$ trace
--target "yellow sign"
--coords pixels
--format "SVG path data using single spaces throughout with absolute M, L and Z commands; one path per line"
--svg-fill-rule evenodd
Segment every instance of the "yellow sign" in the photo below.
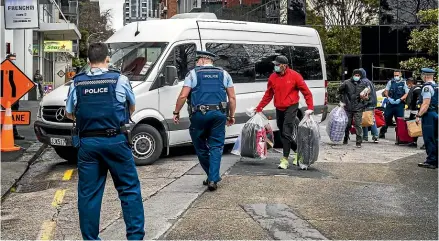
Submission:
M 44 52 L 73 52 L 73 45 L 72 41 L 44 41 Z

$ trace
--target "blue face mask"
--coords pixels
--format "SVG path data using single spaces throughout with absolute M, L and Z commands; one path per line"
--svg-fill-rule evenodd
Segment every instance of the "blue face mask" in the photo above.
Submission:
M 355 81 L 359 81 L 360 79 L 360 77 L 358 77 L 354 76 L 353 79 Z
M 276 73 L 280 73 L 281 71 L 281 70 L 280 66 L 274 66 L 274 70 Z
M 394 80 L 399 81 L 400 79 L 400 77 L 394 77 Z

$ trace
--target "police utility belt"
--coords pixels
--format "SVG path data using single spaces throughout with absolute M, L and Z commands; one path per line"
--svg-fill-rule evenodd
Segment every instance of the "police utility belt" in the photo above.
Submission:
M 219 111 L 226 112 L 227 111 L 228 103 L 226 102 L 222 102 L 218 105 L 202 105 L 192 106 L 191 109 L 192 114 L 199 111 L 200 112 L 203 114 L 204 114 L 208 111 L 217 110 L 221 110 Z
M 79 133 L 79 137 L 81 138 L 90 137 L 113 137 L 119 134 L 127 134 L 128 130 L 127 131 L 127 127 L 123 126 L 118 130 L 119 129 L 114 129 L 96 130 L 84 131 Z

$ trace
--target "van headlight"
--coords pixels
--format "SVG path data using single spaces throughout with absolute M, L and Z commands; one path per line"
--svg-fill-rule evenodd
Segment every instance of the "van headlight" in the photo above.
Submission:
M 37 114 L 37 118 L 41 118 L 42 117 L 42 113 L 43 107 L 44 106 L 40 105 L 39 106 Z

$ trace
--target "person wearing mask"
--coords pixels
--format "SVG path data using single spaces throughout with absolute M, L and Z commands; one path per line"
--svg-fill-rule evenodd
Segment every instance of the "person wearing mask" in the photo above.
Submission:
M 369 88 L 370 89 L 370 93 L 369 100 L 366 102 L 365 111 L 371 111 L 374 113 L 375 108 L 377 104 L 377 98 L 374 84 L 367 78 L 366 72 L 363 68 L 359 68 L 362 73 L 362 77 L 361 81 L 366 84 Z M 378 135 L 379 135 L 377 126 L 376 125 L 375 118 L 372 126 L 370 126 L 372 135 L 372 140 L 374 143 L 378 143 Z M 369 127 L 363 127 L 363 140 L 367 142 L 368 141 L 368 137 Z
M 436 72 L 435 70 L 428 68 L 421 68 L 422 78 L 424 81 L 422 88 L 420 100 L 421 106 L 419 111 L 416 116 L 416 120 L 419 124 L 422 118 L 422 129 L 423 137 L 426 149 L 427 157 L 425 162 L 417 164 L 419 167 L 435 169 L 438 167 L 438 104 L 439 96 L 438 90 L 439 86 L 434 81 L 434 75 Z
M 128 240 L 143 240 L 145 235 L 144 224 L 144 212 L 140 184 L 135 164 L 127 136 L 124 130 L 129 122 L 130 116 L 135 110 L 135 97 L 128 78 L 116 71 L 108 69 L 109 53 L 107 45 L 103 43 L 91 43 L 88 48 L 88 57 L 90 61 L 90 70 L 76 75 L 71 85 L 66 103 L 67 117 L 76 122 L 76 130 L 73 136 L 73 142 L 78 151 L 78 205 L 80 228 L 84 240 L 99 240 L 99 230 L 101 205 L 107 178 L 108 171 L 110 171 L 115 187 L 118 192 L 126 228 L 126 236 Z
M 180 111 L 187 100 L 188 102 L 190 121 L 189 133 L 201 166 L 207 175 L 207 179 L 203 181 L 203 185 L 207 185 L 209 191 L 214 191 L 218 188 L 217 183 L 221 181 L 220 172 L 220 167 L 225 139 L 225 131 L 226 122 L 229 127 L 235 123 L 236 97 L 232 79 L 228 72 L 220 68 L 213 66 L 213 61 L 216 55 L 207 51 L 197 51 L 197 66 L 186 75 L 181 92 L 176 102 L 176 106 L 173 114 L 174 123 L 179 125 L 180 117 Z
M 384 138 L 388 128 L 388 126 L 392 125 L 393 121 L 392 119 L 395 118 L 395 121 L 399 117 L 404 117 L 405 100 L 408 94 L 409 90 L 406 82 L 402 79 L 400 71 L 394 71 L 394 75 L 393 79 L 388 82 L 385 88 L 384 95 L 388 100 L 384 114 L 385 116 L 385 120 L 386 124 L 380 130 L 379 138 Z
M 409 87 L 409 92 L 406 101 L 408 108 L 410 112 L 409 120 L 415 120 L 419 110 L 419 106 L 418 102 L 421 92 L 421 90 L 422 86 L 416 85 L 416 81 L 412 78 L 408 78 L 407 83 L 408 89 Z M 410 144 L 408 145 L 412 147 L 417 147 L 417 137 L 414 137 L 414 142 Z
M 348 116 L 348 124 L 345 131 L 345 135 L 343 143 L 344 145 L 348 145 L 349 135 L 349 131 L 351 127 L 351 123 L 353 122 L 356 130 L 356 147 L 361 148 L 363 131 L 361 124 L 362 124 L 362 116 L 364 109 L 367 104 L 369 98 L 367 94 L 363 96 L 361 94 L 368 86 L 366 83 L 361 81 L 363 77 L 362 72 L 358 69 L 353 71 L 352 78 L 347 80 L 343 82 L 339 88 L 338 92 L 340 101 L 340 106 L 344 108 Z
M 36 70 L 35 74 L 34 75 L 34 82 L 37 83 L 39 93 L 40 97 L 40 99 L 42 99 L 44 95 L 43 86 L 42 88 L 43 84 L 43 76 L 41 75 L 39 70 Z
M 293 135 L 294 121 L 296 118 L 299 105 L 299 91 L 303 94 L 308 108 L 305 112 L 306 117 L 312 114 L 314 109 L 313 102 L 313 98 L 312 94 L 301 75 L 297 72 L 288 67 L 289 62 L 288 58 L 282 55 L 278 55 L 273 62 L 274 66 L 274 73 L 270 75 L 268 80 L 267 89 L 262 99 L 256 108 L 255 112 L 262 112 L 263 108 L 274 98 L 274 105 L 276 109 L 276 113 L 277 125 L 281 134 L 281 138 L 283 146 L 283 155 L 280 161 L 278 168 L 282 169 L 286 169 L 289 167 L 289 163 L 288 159 L 293 142 L 294 144 Z M 297 159 L 293 160 L 293 165 L 297 165 Z
M 13 129 L 14 137 L 15 140 L 25 140 L 25 137 L 20 135 L 19 134 L 16 125 L 13 125 Z M 16 64 L 16 55 L 14 54 L 10 54 L 6 56 L 6 59 L 10 60 L 12 63 Z M 12 105 L 11 106 L 11 110 L 14 111 L 18 111 L 19 109 L 19 104 L 20 100 L 17 101 L 17 102 Z

